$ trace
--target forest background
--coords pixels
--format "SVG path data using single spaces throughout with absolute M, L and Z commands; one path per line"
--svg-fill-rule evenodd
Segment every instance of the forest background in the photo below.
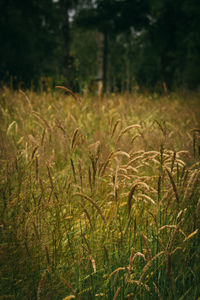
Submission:
M 0 0 L 0 38 L 1 42 L 0 53 L 0 75 L 1 83 L 11 84 L 15 87 L 24 87 L 37 86 L 48 77 L 48 82 L 59 84 L 64 84 L 69 88 L 79 92 L 83 90 L 85 86 L 96 80 L 103 79 L 104 91 L 113 92 L 131 91 L 138 88 L 156 90 L 169 90 L 184 87 L 197 90 L 199 86 L 200 70 L 200 4 L 199 0 L 118 0 L 28 0 Z

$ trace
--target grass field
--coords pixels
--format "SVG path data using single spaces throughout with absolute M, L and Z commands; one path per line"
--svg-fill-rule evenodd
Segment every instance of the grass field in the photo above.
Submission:
M 111 95 L 102 100 L 92 98 L 75 98 L 61 90 L 36 93 L 29 91 L 25 93 L 3 88 L 0 95 L 0 181 L 1 187 L 0 218 L 0 299 L 122 299 L 197 300 L 200 296 L 200 231 L 200 99 L 198 94 L 187 93 L 159 96 L 155 94 Z

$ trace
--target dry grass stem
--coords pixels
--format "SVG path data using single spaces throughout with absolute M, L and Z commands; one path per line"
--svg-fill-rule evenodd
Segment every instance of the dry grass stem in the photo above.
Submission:
M 132 199 L 137 186 L 137 184 L 133 186 L 130 191 L 128 195 L 128 215 L 130 215 L 131 211 L 132 203 Z
M 96 264 L 94 258 L 93 259 L 92 255 L 90 255 L 90 259 L 94 273 L 96 273 Z
M 123 270 L 123 271 L 127 269 L 124 267 L 119 267 L 115 270 L 108 276 L 107 281 L 109 281 L 113 275 L 117 273 L 117 275 L 119 271 Z
M 76 292 L 74 290 L 71 285 L 65 278 L 61 276 L 62 277 L 60 277 L 63 282 L 72 293 L 76 299 L 77 295 Z
M 189 178 L 188 182 L 183 198 L 183 202 L 186 201 L 187 198 L 191 198 L 190 197 L 193 191 L 193 189 L 195 185 L 197 180 L 198 180 L 200 172 L 200 170 L 196 169 L 197 170 L 194 170 L 190 176 L 190 180 Z
M 41 279 L 38 286 L 37 293 L 37 300 L 41 300 L 42 299 L 41 296 L 43 288 L 44 288 L 46 276 L 46 271 L 44 271 L 42 275 Z
M 148 261 L 144 268 L 139 280 L 139 284 L 141 284 L 145 276 L 145 275 L 149 268 L 152 263 L 152 261 L 156 260 L 160 255 L 164 254 L 164 251 L 162 251 L 158 253 L 149 261 Z
M 184 220 L 183 219 L 181 220 L 180 221 L 177 225 L 173 233 L 168 245 L 167 250 L 170 252 L 172 248 L 175 238 L 180 228 L 180 227 Z
M 176 199 L 178 206 L 180 202 L 179 199 L 177 188 L 172 175 L 170 171 L 166 168 L 167 173 L 170 179 L 170 181 L 172 185 L 172 186 Z
M 115 123 L 113 127 L 113 129 L 111 135 L 111 139 L 113 137 L 117 127 L 119 124 L 120 122 L 121 124 L 121 119 L 118 119 Z
M 81 104 L 81 100 L 79 96 L 78 96 L 71 90 L 63 86 L 56 86 L 56 88 L 63 89 L 64 90 L 71 95 L 72 95 L 72 97 L 76 100 L 78 100 L 79 104 Z
M 88 211 L 80 201 L 79 203 L 85 213 L 90 225 L 91 230 L 93 230 L 92 222 Z
M 142 233 L 140 233 L 143 239 L 144 243 L 147 253 L 149 260 L 150 261 L 152 261 L 152 257 L 151 252 L 149 248 L 147 239 L 145 235 L 141 232 Z
M 113 300 L 116 300 L 119 294 L 121 288 L 119 286 L 113 298 Z
M 137 124 L 133 124 L 135 125 L 131 125 L 120 131 L 120 132 L 116 140 L 116 145 L 118 143 L 120 139 L 125 133 L 134 128 L 140 128 L 141 126 Z
M 104 216 L 100 208 L 91 198 L 86 195 L 82 193 L 76 193 L 72 196 L 78 196 L 82 197 L 87 200 L 96 208 L 99 213 L 101 217 L 104 222 L 105 226 L 106 225 L 106 221 Z
M 76 128 L 73 134 L 71 144 L 71 151 L 74 151 L 76 139 L 77 135 L 79 131 L 79 128 Z
M 29 106 L 31 111 L 33 110 L 33 108 L 31 102 L 29 98 L 25 92 L 19 89 L 19 93 L 21 93 L 25 98 Z
M 155 290 L 156 293 L 159 299 L 159 300 L 163 300 L 163 297 L 162 297 L 160 292 L 156 284 L 155 283 L 154 281 L 153 283 Z

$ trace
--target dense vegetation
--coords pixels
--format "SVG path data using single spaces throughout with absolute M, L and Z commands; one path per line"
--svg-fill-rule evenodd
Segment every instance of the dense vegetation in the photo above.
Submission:
M 101 99 L 79 97 L 73 94 L 67 97 L 62 90 L 36 93 L 30 90 L 25 93 L 4 88 L 1 92 L 0 121 L 0 190 L 0 266 L 0 299 L 7 299 L 146 299 L 180 300 L 187 299 L 197 300 L 200 295 L 200 235 L 199 231 L 200 197 L 200 159 L 199 95 L 183 94 L 172 94 L 161 97 L 156 94 L 141 95 L 136 93 L 121 96 L 114 94 Z
M 199 89 L 200 83 L 200 0 L 176 0 L 0 0 L 0 57 L 0 259 L 0 299 L 77 299 L 192 300 L 200 299 L 200 231 L 200 123 Z M 62 88 L 55 90 L 55 84 Z
M 29 86 L 33 83 L 38 84 L 43 77 L 50 77 L 57 83 L 64 84 L 71 89 L 82 90 L 85 85 L 96 78 L 98 74 L 99 64 L 102 64 L 102 77 L 105 91 L 131 91 L 136 87 L 161 90 L 172 89 L 183 86 L 193 89 L 198 88 L 200 75 L 200 41 L 199 37 L 200 27 L 200 0 L 141 0 L 137 1 L 131 0 L 42 0 L 1 0 L 0 9 L 4 13 L 0 14 L 0 37 L 2 42 L 0 49 L 0 72 L 1 80 L 7 83 L 12 82 L 15 86 Z M 102 60 L 98 62 L 98 47 L 102 48 Z M 98 43 L 102 38 L 102 46 Z

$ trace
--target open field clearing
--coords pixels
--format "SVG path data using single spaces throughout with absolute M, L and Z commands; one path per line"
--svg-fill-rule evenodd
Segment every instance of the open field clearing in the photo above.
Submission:
M 160 97 L 156 95 L 112 95 L 102 100 L 91 98 L 76 99 L 60 90 L 53 92 L 15 92 L 5 88 L 0 93 L 0 189 L 0 299 L 108 299 L 181 300 L 190 299 L 197 300 L 200 296 L 200 231 L 200 96 L 189 94 L 173 94 Z

